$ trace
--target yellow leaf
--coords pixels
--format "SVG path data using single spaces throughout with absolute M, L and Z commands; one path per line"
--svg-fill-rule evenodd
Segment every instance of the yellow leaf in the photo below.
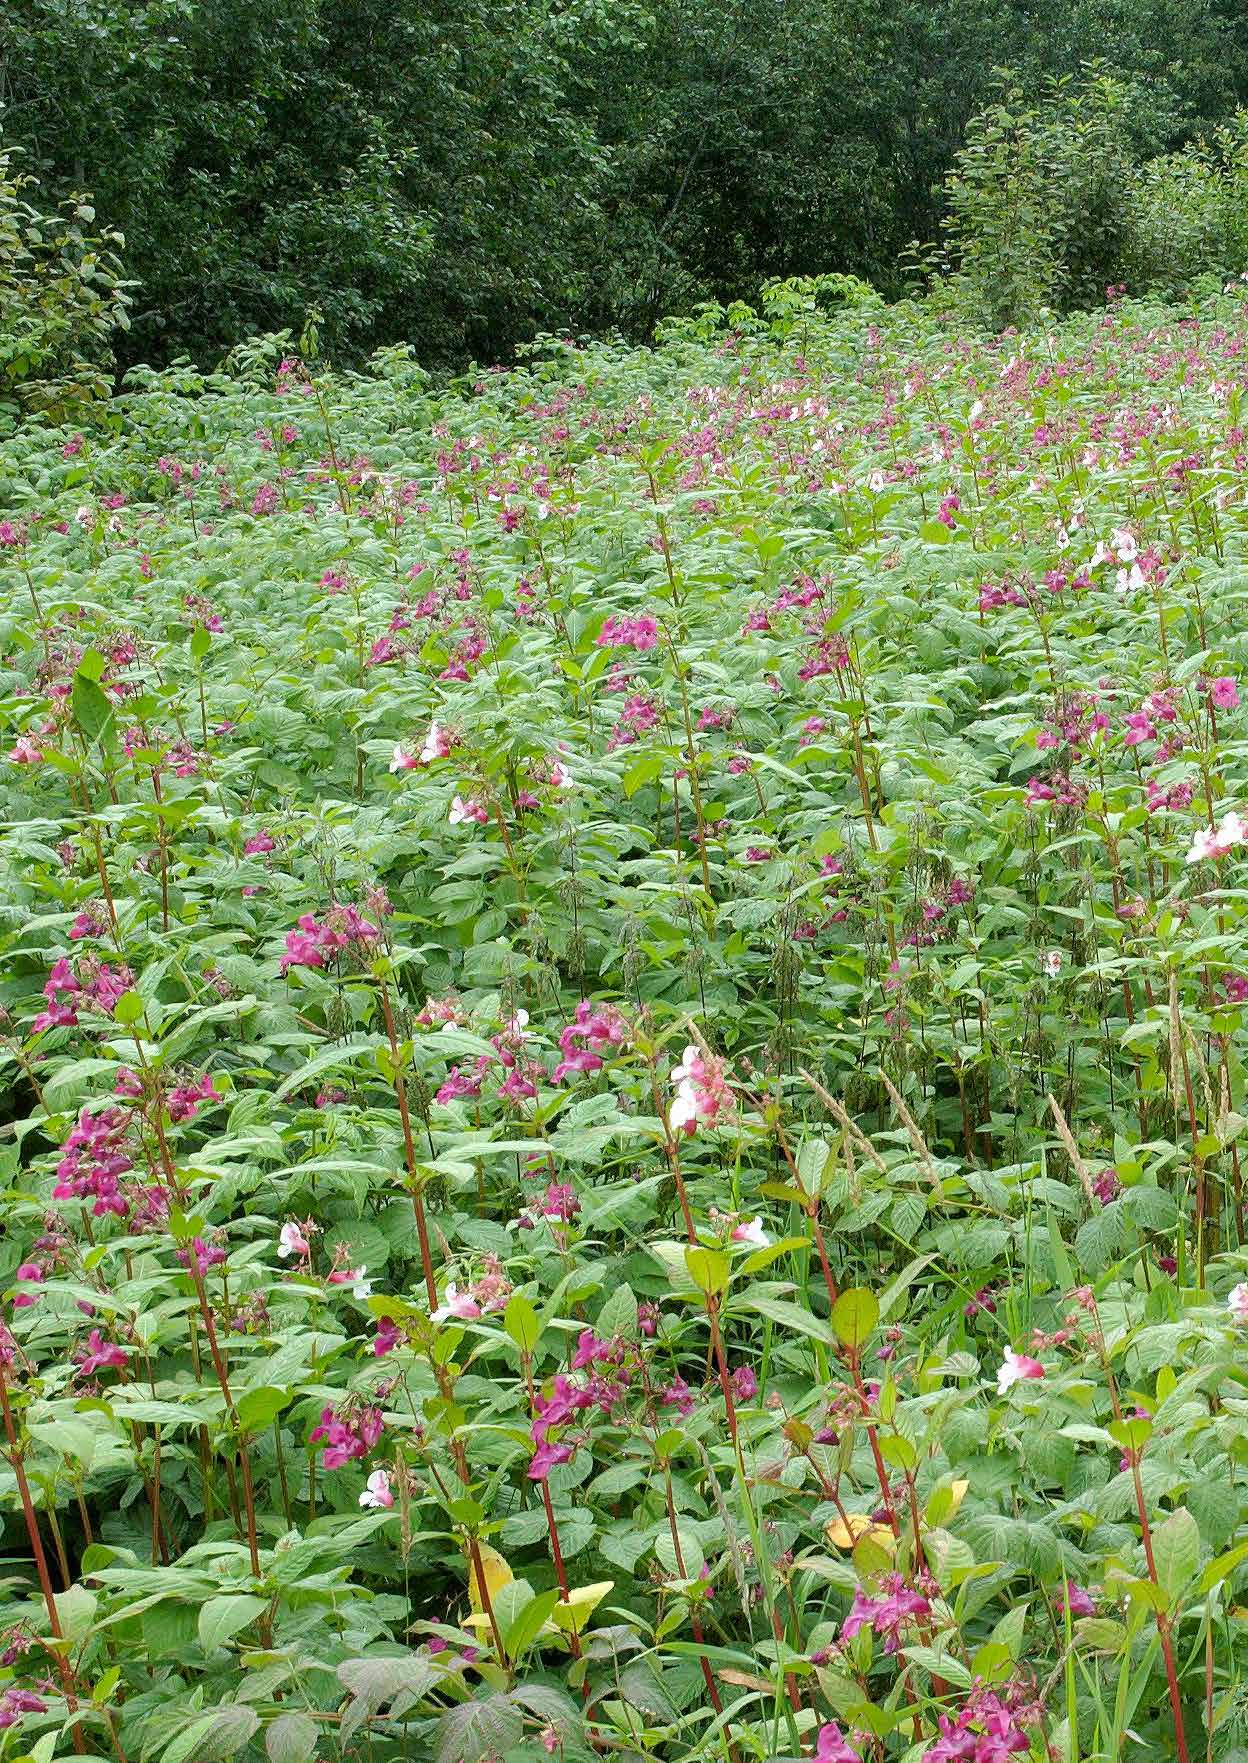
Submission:
M 488 1596 L 491 1605 L 501 1589 L 512 1581 L 514 1576 L 508 1563 L 500 1553 L 485 1543 L 479 1543 L 477 1547 L 484 1580 L 484 1591 Z M 469 1593 L 472 1609 L 479 1616 L 485 1614 L 485 1598 L 482 1587 L 479 1582 L 476 1565 L 470 1557 L 469 1566 Z
M 879 1523 L 868 1515 L 851 1513 L 830 1523 L 827 1528 L 828 1541 L 834 1546 L 844 1549 L 852 1549 L 865 1535 L 875 1540 L 892 1539 L 892 1533 L 888 1526 Z
M 552 1620 L 558 1628 L 566 1632 L 580 1632 L 595 1608 L 613 1588 L 615 1582 L 607 1581 L 571 1590 L 567 1599 L 558 1601 L 552 1613 Z
M 952 1507 L 945 1521 L 947 1523 L 958 1511 L 969 1488 L 969 1480 L 955 1480 L 951 1482 L 949 1491 L 952 1497 Z

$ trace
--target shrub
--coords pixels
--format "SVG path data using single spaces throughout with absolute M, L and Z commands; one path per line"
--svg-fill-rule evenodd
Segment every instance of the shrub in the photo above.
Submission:
M 66 415 L 76 403 L 106 395 L 110 388 L 111 343 L 115 331 L 127 327 L 128 289 L 119 255 L 123 236 L 107 228 L 95 230 L 95 212 L 87 196 L 71 196 L 51 210 L 38 205 L 39 182 L 13 167 L 14 150 L 0 147 L 0 409 L 10 417 L 23 410 L 39 410 L 55 420 Z

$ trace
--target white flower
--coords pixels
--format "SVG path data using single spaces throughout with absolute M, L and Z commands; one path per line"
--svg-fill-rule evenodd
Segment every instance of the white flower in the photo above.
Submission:
M 1128 528 L 1116 528 L 1111 530 L 1111 545 L 1119 561 L 1126 564 L 1132 561 L 1138 556 L 1138 545 L 1133 535 Z
M 1056 978 L 1060 974 L 1063 964 L 1063 954 L 1057 950 L 1049 950 L 1044 957 L 1044 970 L 1050 978 Z
M 752 1219 L 738 1224 L 731 1233 L 732 1241 L 746 1243 L 761 1248 L 770 1245 L 771 1240 L 765 1232 L 759 1219 Z
M 969 415 L 969 420 L 973 422 L 983 413 L 984 406 L 982 400 L 976 400 L 970 408 Z
M 886 481 L 884 475 L 881 471 L 876 470 L 869 475 L 868 486 L 873 494 L 880 494 L 885 489 Z
M 696 1096 L 691 1086 L 682 1085 L 679 1090 L 669 1109 L 669 1119 L 672 1129 L 678 1131 L 690 1124 L 696 1122 L 697 1114 Z
M 364 1508 L 379 1508 L 388 1509 L 394 1506 L 394 1496 L 390 1486 L 390 1480 L 387 1470 L 376 1470 L 368 1478 L 365 1490 L 359 1496 L 359 1505 Z
M 1232 1320 L 1238 1324 L 1248 1323 L 1248 1284 L 1241 1282 L 1232 1289 L 1227 1300 L 1227 1308 Z
M 443 749 L 442 742 L 443 738 L 440 726 L 434 719 L 429 726 L 420 757 L 420 763 L 427 764 L 442 755 Z
M 572 775 L 558 760 L 551 764 L 550 775 L 550 780 L 553 786 L 559 789 L 573 789 L 577 787 L 576 781 Z
M 700 1056 L 700 1050 L 696 1044 L 688 1044 L 684 1050 L 680 1063 L 675 1066 L 670 1074 L 673 1081 L 678 1085 L 685 1084 L 692 1079 L 695 1067 Z

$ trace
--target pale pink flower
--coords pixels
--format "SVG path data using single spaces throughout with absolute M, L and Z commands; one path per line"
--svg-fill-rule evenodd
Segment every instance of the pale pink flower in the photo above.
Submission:
M 998 1394 L 1003 1394 L 1018 1381 L 1042 1379 L 1045 1374 L 1043 1365 L 1038 1361 L 1028 1356 L 1015 1353 L 1012 1349 L 1007 1348 L 1005 1352 L 1003 1362 L 997 1373 Z
M 460 1291 L 453 1282 L 446 1286 L 442 1304 L 431 1313 L 431 1321 L 440 1322 L 453 1318 L 464 1320 L 474 1320 L 482 1315 L 481 1307 L 468 1290 Z
M 311 1255 L 311 1248 L 299 1223 L 288 1222 L 280 1227 L 278 1253 L 280 1258 L 285 1259 L 294 1254 L 302 1259 Z
M 1243 844 L 1248 837 L 1248 827 L 1233 809 L 1223 816 L 1216 829 L 1198 828 L 1194 835 L 1192 845 L 1186 857 L 1186 863 L 1190 865 L 1208 858 L 1217 858 L 1226 854 L 1234 847 Z
M 389 1474 L 385 1469 L 375 1470 L 368 1478 L 365 1489 L 359 1496 L 359 1505 L 364 1508 L 383 1509 L 393 1508 L 394 1502 L 394 1495 L 391 1489 Z

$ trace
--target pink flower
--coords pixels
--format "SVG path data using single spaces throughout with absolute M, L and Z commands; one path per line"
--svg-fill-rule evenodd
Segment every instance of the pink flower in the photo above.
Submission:
M 437 721 L 433 720 L 426 735 L 420 756 L 420 763 L 424 765 L 431 764 L 436 758 L 449 756 L 455 744 L 454 739 Z
M 367 1479 L 365 1490 L 359 1496 L 359 1505 L 364 1508 L 392 1508 L 394 1504 L 394 1495 L 391 1489 L 389 1473 L 385 1470 L 380 1469 L 373 1472 Z
M 472 799 L 454 795 L 447 819 L 451 825 L 463 824 L 471 821 L 480 824 L 488 824 L 489 814 L 482 804 Z
M 647 614 L 634 617 L 612 615 L 606 619 L 596 639 L 598 646 L 609 647 L 630 647 L 639 651 L 653 650 L 658 644 L 658 627 L 656 617 Z
M 1232 1289 L 1227 1300 L 1227 1309 L 1232 1321 L 1239 1325 L 1248 1324 L 1248 1284 L 1241 1282 Z
M 337 1412 L 327 1405 L 322 1411 L 319 1425 L 309 1434 L 309 1442 L 315 1443 L 324 1441 L 326 1446 L 322 1456 L 323 1469 L 330 1470 L 344 1466 L 347 1462 L 363 1458 L 377 1443 L 385 1430 L 381 1411 L 372 1407 L 345 1407 Z
M 1210 697 L 1215 707 L 1222 709 L 1233 709 L 1239 707 L 1240 701 L 1236 680 L 1230 676 L 1222 676 L 1214 680 L 1210 688 Z
M 6 757 L 13 764 L 30 764 L 35 765 L 43 762 L 44 754 L 29 737 L 20 736 Z
M 391 773 L 418 768 L 419 762 L 413 755 L 406 752 L 401 744 L 395 744 L 389 766 Z
M 1044 1366 L 1033 1358 L 1015 1353 L 1012 1349 L 1007 1348 L 1005 1352 L 1003 1362 L 997 1373 L 998 1394 L 1003 1394 L 1018 1381 L 1042 1379 L 1045 1375 Z
M 759 1247 L 769 1246 L 771 1240 L 765 1232 L 759 1219 L 744 1220 L 736 1225 L 731 1234 L 731 1241 Z

